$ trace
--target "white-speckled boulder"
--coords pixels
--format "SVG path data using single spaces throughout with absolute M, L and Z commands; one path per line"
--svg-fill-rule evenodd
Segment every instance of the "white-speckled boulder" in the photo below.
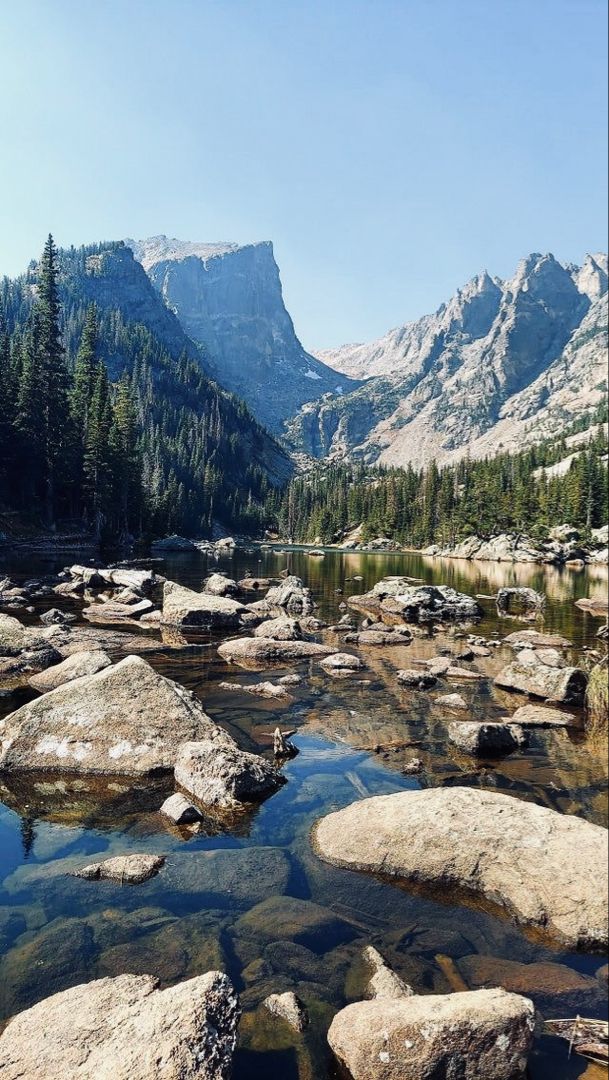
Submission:
M 126 974 L 82 984 L 47 998 L 13 1018 L 0 1037 L 0 1075 L 6 1080 L 176 1080 L 229 1080 L 240 1012 L 238 998 L 228 977 L 220 972 L 210 972 L 162 990 L 153 976 Z
M 412 791 L 361 800 L 320 820 L 314 830 L 314 844 L 321 857 L 334 865 L 355 870 L 376 872 L 405 884 L 439 889 L 448 901 L 452 889 L 458 898 L 483 899 L 509 913 L 518 923 L 543 931 L 570 948 L 601 949 L 607 946 L 608 900 L 608 830 L 571 815 L 566 815 L 502 794 L 467 787 Z
M 254 790 L 253 777 L 258 775 L 265 790 L 277 783 L 278 774 L 272 765 L 263 759 L 241 751 L 230 735 L 212 721 L 192 693 L 158 673 L 141 657 L 129 656 L 116 665 L 62 686 L 25 705 L 0 722 L 0 770 L 52 770 L 77 773 L 143 775 L 172 771 L 184 744 L 205 747 L 205 754 L 199 757 L 197 791 L 202 799 L 203 785 L 215 804 L 232 805 L 246 787 L 244 777 L 249 777 L 248 798 Z

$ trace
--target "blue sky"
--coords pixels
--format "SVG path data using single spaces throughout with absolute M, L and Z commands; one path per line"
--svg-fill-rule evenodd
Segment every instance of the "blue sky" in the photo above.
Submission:
M 193 240 L 273 240 L 288 305 L 301 338 L 309 348 L 368 339 L 435 308 L 481 268 L 506 277 L 529 251 L 552 251 L 558 258 L 574 261 L 606 245 L 606 0 L 157 0 L 22 0 L 3 7 L 0 23 L 0 273 L 18 273 L 38 253 L 49 229 L 61 245 L 161 233 Z

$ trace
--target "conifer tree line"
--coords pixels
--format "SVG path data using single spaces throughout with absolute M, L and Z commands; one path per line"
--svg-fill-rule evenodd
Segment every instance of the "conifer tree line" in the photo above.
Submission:
M 215 523 L 248 532 L 260 531 L 266 519 L 263 505 L 269 494 L 270 482 L 262 461 L 269 436 L 252 420 L 245 405 L 213 384 L 190 356 L 172 357 L 146 326 L 127 322 L 119 310 L 96 308 L 78 288 L 79 274 L 97 247 L 59 253 L 50 235 L 41 259 L 22 280 L 3 282 L 0 291 L 0 512 L 15 514 L 19 522 L 42 528 L 79 523 L 98 537 L 115 540 L 179 531 L 194 536 L 209 536 Z
M 607 463 L 607 438 L 601 426 L 563 476 L 545 475 L 543 468 L 565 459 L 571 451 L 564 439 L 569 435 L 608 420 L 605 405 L 589 417 L 571 426 L 561 439 L 549 440 L 516 454 L 503 453 L 485 460 L 466 460 L 440 469 L 433 463 L 424 470 L 324 464 L 312 472 L 296 476 L 281 493 L 273 493 L 267 505 L 282 538 L 304 543 L 339 541 L 348 531 L 362 525 L 362 543 L 381 535 L 416 549 L 435 544 L 449 547 L 474 534 L 484 539 L 505 532 L 525 534 L 542 541 L 552 526 L 568 523 L 580 529 L 584 538 L 589 531 L 608 522 Z

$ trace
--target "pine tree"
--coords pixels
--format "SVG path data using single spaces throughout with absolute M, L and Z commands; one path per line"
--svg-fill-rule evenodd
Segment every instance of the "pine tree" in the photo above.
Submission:
M 45 462 L 45 498 L 47 524 L 54 525 L 58 509 L 62 461 L 67 447 L 69 428 L 68 381 L 60 329 L 60 310 L 58 282 L 57 253 L 52 235 L 49 234 L 41 260 L 38 291 L 37 308 L 39 332 L 39 360 L 41 380 L 44 391 L 44 402 L 42 416 Z

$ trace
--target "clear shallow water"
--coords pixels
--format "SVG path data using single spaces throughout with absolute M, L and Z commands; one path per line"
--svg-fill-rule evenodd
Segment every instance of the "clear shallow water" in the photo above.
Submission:
M 286 673 L 284 668 L 263 676 L 221 663 L 212 640 L 198 637 L 190 648 L 146 634 L 144 655 L 158 670 L 194 690 L 213 718 L 226 727 L 244 748 L 269 753 L 269 733 L 277 724 L 296 729 L 300 755 L 284 767 L 288 784 L 253 813 L 210 817 L 200 835 L 168 827 L 157 812 L 172 782 L 89 781 L 73 777 L 5 778 L 0 791 L 0 1015 L 4 1018 L 59 989 L 103 975 L 147 971 L 169 984 L 217 966 L 227 969 L 241 993 L 246 1012 L 235 1070 L 236 1080 L 325 1080 L 333 1076 L 324 1034 L 335 1010 L 362 995 L 363 976 L 358 959 L 364 944 L 373 943 L 417 992 L 448 992 L 485 957 L 528 963 L 553 961 L 584 977 L 555 1008 L 544 1002 L 546 1016 L 603 1015 L 605 994 L 595 976 L 604 958 L 567 954 L 529 938 L 502 917 L 412 894 L 370 878 L 326 866 L 311 852 L 309 829 L 319 816 L 362 797 L 430 785 L 463 783 L 491 787 L 602 823 L 606 821 L 606 772 L 602 757 L 578 733 L 534 732 L 529 749 L 498 762 L 478 764 L 450 749 L 446 737 L 446 714 L 432 702 L 437 692 L 423 694 L 399 688 L 394 671 L 460 642 L 452 636 L 416 637 L 411 647 L 360 649 L 368 669 L 356 677 L 335 680 L 313 663 L 297 666 L 304 678 L 288 706 L 217 688 L 222 679 L 243 683 Z M 274 576 L 286 567 L 310 584 L 322 618 L 335 623 L 346 595 L 367 590 L 384 575 L 402 573 L 471 593 L 492 594 L 503 584 L 526 584 L 549 594 L 544 629 L 566 635 L 578 650 L 594 644 L 600 622 L 573 606 L 579 596 L 606 595 L 607 569 L 590 567 L 582 573 L 523 565 L 474 564 L 409 555 L 329 554 L 321 560 L 293 551 L 288 554 L 239 552 L 217 564 L 232 576 Z M 159 877 L 134 888 L 73 880 L 65 872 L 91 858 L 132 851 L 163 852 L 169 858 Z M 312 1020 L 304 1041 L 293 1037 L 257 1008 L 267 993 L 294 988 L 308 1005 Z M 586 1062 L 567 1058 L 565 1043 L 542 1037 L 531 1061 L 531 1078 L 545 1080 L 584 1076 Z M 458 687 L 475 717 L 496 718 L 514 710 L 523 699 L 490 690 L 488 682 Z M 198 589 L 210 568 L 206 557 L 182 555 L 166 560 L 163 574 Z M 525 624 L 497 618 L 493 603 L 484 601 L 485 616 L 476 633 L 502 636 Z M 511 651 L 501 649 L 473 665 L 490 676 L 511 657 Z M 6 566 L 17 579 L 56 568 L 29 560 Z M 422 757 L 426 769 L 421 778 L 404 777 L 400 769 L 412 756 Z M 25 700 L 23 693 L 0 699 L 2 714 Z M 340 648 L 339 636 L 326 636 Z

